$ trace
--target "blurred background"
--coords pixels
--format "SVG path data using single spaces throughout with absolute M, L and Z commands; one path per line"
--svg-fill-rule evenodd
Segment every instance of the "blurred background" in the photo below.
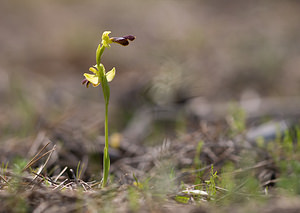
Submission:
M 136 40 L 126 47 L 113 44 L 111 49 L 105 51 L 102 62 L 108 71 L 115 65 L 117 72 L 115 79 L 111 82 L 110 123 L 110 134 L 114 135 L 117 146 L 120 135 L 125 136 L 134 143 L 144 142 L 161 143 L 166 135 L 175 135 L 196 127 L 189 124 L 191 117 L 209 118 L 219 113 L 218 109 L 222 111 L 222 103 L 245 100 L 256 100 L 251 105 L 257 110 L 259 104 L 265 99 L 280 100 L 271 103 L 278 104 L 297 105 L 300 88 L 300 26 L 300 2 L 292 0 L 253 1 L 188 1 L 152 0 L 144 1 L 130 0 L 126 1 L 92 0 L 80 1 L 72 0 L 18 1 L 2 1 L 0 10 L 0 124 L 1 162 L 6 161 L 17 155 L 28 157 L 33 155 L 38 149 L 33 144 L 42 144 L 49 140 L 59 145 L 62 151 L 68 143 L 77 157 L 84 149 L 98 149 L 96 141 L 103 141 L 103 119 L 104 112 L 101 88 L 85 88 L 81 83 L 83 76 L 90 66 L 95 64 L 95 51 L 104 30 L 112 31 L 111 36 L 136 35 Z M 149 126 L 153 117 L 164 122 L 157 127 Z M 74 160 L 76 165 L 79 160 L 70 158 L 66 162 Z M 220 108 L 213 110 L 216 105 Z

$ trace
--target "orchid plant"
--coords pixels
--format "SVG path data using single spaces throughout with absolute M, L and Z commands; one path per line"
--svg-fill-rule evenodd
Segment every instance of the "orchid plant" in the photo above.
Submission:
M 126 46 L 129 44 L 129 41 L 133 41 L 136 37 L 131 35 L 120 37 L 109 37 L 110 31 L 105 31 L 102 35 L 102 41 L 98 46 L 96 52 L 96 65 L 89 68 L 89 71 L 93 72 L 93 74 L 88 73 L 84 73 L 85 78 L 81 83 L 87 87 L 91 84 L 95 87 L 100 86 L 101 84 L 105 103 L 105 143 L 103 159 L 103 170 L 102 187 L 106 186 L 108 180 L 110 165 L 110 161 L 108 149 L 109 149 L 108 138 L 108 109 L 110 94 L 110 88 L 108 82 L 110 82 L 114 79 L 116 72 L 115 66 L 110 71 L 106 72 L 104 66 L 101 62 L 101 58 L 105 49 L 109 49 L 111 43 L 117 43 Z

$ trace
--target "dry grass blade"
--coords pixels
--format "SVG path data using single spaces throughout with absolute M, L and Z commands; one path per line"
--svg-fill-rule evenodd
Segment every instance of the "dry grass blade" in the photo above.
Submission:
M 31 172 L 37 176 L 39 176 L 39 177 L 52 183 L 53 184 L 57 184 L 57 183 L 49 178 L 44 176 L 41 174 L 35 173 L 37 172 Z
M 59 190 L 60 187 L 64 185 L 67 180 L 68 182 L 68 179 L 66 179 L 63 181 L 52 190 L 56 191 L 54 190 Z
M 28 168 L 27 166 L 22 170 L 25 171 L 27 169 L 39 160 L 50 153 L 50 156 L 54 150 L 53 149 L 48 151 L 47 152 L 40 156 L 29 164 L 28 163 Z
M 43 157 L 44 155 L 45 157 L 46 152 L 45 154 L 38 158 L 38 157 L 45 149 L 51 142 L 50 140 L 43 148 L 42 146 L 42 149 L 32 158 L 24 168 L 22 171 L 23 172 L 31 166 L 37 161 Z
M 101 181 L 99 181 L 95 183 L 89 186 L 92 188 L 96 186 L 101 185 Z
M 262 167 L 269 165 L 274 161 L 270 160 L 265 160 L 263 161 L 262 161 L 253 166 L 249 166 L 251 167 L 237 169 L 237 170 L 232 172 L 232 174 L 235 174 L 249 171 L 250 170 L 256 169 Z
M 7 185 L 8 183 L 2 175 L 0 175 L 0 177 Z
M 64 168 L 58 175 L 54 180 L 56 183 L 57 181 L 67 169 L 69 167 L 64 167 Z
M 85 190 L 86 191 L 87 191 L 86 186 L 89 190 L 92 189 L 90 185 L 87 183 L 81 180 L 80 179 L 80 183 Z
M 176 177 L 175 176 L 174 181 L 180 180 L 182 178 L 186 176 L 191 175 L 191 174 L 200 172 L 210 169 L 213 164 L 210 164 L 200 169 L 189 171 L 183 172 Z
M 38 174 L 40 174 L 43 170 L 47 164 L 52 155 L 53 151 L 55 151 L 56 147 L 56 145 L 54 145 L 52 149 L 41 156 L 39 159 L 43 157 L 45 155 L 49 153 L 49 155 L 42 167 L 41 167 L 37 173 Z M 33 180 L 34 180 L 39 176 L 36 175 Z

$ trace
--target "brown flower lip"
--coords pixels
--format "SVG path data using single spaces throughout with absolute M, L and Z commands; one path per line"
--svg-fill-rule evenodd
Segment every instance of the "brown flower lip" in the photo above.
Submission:
M 91 82 L 86 79 L 83 79 L 81 83 L 81 84 L 86 86 L 88 88 Z
M 132 35 L 126 35 L 128 36 L 118 37 L 112 37 L 111 40 L 112 42 L 121 44 L 121 45 L 125 46 L 129 45 L 129 41 L 133 41 L 136 37 Z
M 123 36 L 124 38 L 130 40 L 131 41 L 135 40 L 136 37 L 132 35 L 127 35 L 129 36 Z

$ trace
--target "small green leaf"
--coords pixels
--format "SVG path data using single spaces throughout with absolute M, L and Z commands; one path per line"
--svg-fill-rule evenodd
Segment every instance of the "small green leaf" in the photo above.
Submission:
M 189 202 L 189 198 L 184 196 L 180 196 L 178 194 L 175 198 L 176 201 L 180 203 L 187 204 Z

